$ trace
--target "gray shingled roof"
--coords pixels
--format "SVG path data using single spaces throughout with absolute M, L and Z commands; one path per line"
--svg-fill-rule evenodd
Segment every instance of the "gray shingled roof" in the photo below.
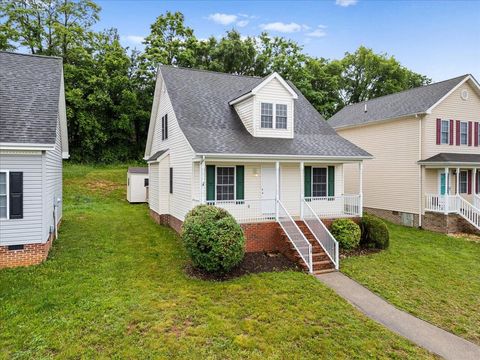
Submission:
M 158 151 L 151 156 L 151 157 L 146 160 L 148 162 L 157 160 L 159 157 L 168 151 L 168 149 L 166 149 Z
M 128 173 L 141 174 L 148 174 L 148 167 L 129 167 L 128 169 Z
M 160 70 L 163 76 L 179 125 L 196 153 L 225 154 L 302 155 L 325 157 L 370 157 L 368 153 L 338 135 L 332 128 L 293 85 L 289 83 L 299 96 L 295 103 L 295 134 L 293 139 L 263 138 L 253 137 L 245 128 L 233 107 L 229 105 L 230 101 L 245 93 L 245 89 L 252 89 L 261 82 L 263 78 L 242 76 L 167 66 L 161 66 Z
M 480 164 L 480 154 L 468 153 L 440 153 L 427 159 L 419 161 L 419 163 L 431 164 L 436 163 L 465 163 Z
M 18 54 L 0 51 L 0 143 L 20 143 L 55 144 L 57 118 L 59 109 L 59 99 L 61 82 L 62 64 L 61 58 Z
M 372 99 L 365 102 L 356 103 L 345 107 L 328 120 L 329 124 L 335 128 L 359 125 L 387 119 L 391 119 L 409 115 L 424 113 L 432 106 L 469 75 L 463 75 L 458 77 L 440 82 Z M 367 106 L 367 112 L 365 112 L 365 103 Z

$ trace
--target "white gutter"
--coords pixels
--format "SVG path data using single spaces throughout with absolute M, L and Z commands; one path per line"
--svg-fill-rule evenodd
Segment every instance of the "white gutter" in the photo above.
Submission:
M 52 150 L 55 148 L 55 144 L 46 144 L 24 143 L 0 143 L 0 149 L 3 150 Z
M 265 159 L 303 159 L 328 160 L 341 161 L 341 160 L 348 161 L 357 161 L 369 159 L 373 159 L 373 156 L 328 156 L 306 155 L 297 155 L 267 154 L 241 154 L 209 153 L 196 153 L 197 156 L 215 157 L 226 158 L 236 158 Z

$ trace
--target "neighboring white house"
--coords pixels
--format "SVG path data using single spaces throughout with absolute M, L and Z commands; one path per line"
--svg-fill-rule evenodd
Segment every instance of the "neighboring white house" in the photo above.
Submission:
M 131 203 L 143 203 L 147 202 L 148 196 L 148 167 L 129 167 L 127 173 L 127 200 Z
M 364 205 L 366 210 L 396 222 L 444 232 L 480 231 L 480 86 L 472 75 L 463 76 L 381 97 L 345 107 L 328 121 L 339 134 L 370 152 L 375 158 L 364 163 Z M 356 169 L 348 166 L 344 169 L 348 179 L 355 175 Z M 356 186 L 350 181 L 345 187 L 352 189 Z
M 35 264 L 45 259 L 58 228 L 62 215 L 62 159 L 68 158 L 68 142 L 62 64 L 61 58 L 0 52 L 0 268 L 6 267 Z
M 247 251 L 280 250 L 285 244 L 282 234 L 308 269 L 314 271 L 338 265 L 338 247 L 319 218 L 361 217 L 362 201 L 361 176 L 356 177 L 357 190 L 347 195 L 344 190 L 343 164 L 354 164 L 361 169 L 362 161 L 371 157 L 368 153 L 338 135 L 295 87 L 276 73 L 264 78 L 243 76 L 165 66 L 161 66 L 158 71 L 153 106 L 145 154 L 149 167 L 149 204 L 152 216 L 160 223 L 169 225 L 178 231 L 188 211 L 198 204 L 206 203 L 225 208 L 241 223 L 247 238 Z

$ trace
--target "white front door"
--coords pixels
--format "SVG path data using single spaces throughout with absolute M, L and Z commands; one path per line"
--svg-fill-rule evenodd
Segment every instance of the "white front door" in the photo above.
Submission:
M 261 199 L 269 201 L 262 201 L 262 214 L 275 214 L 276 183 L 276 172 L 275 167 L 271 166 L 262 166 L 261 171 Z

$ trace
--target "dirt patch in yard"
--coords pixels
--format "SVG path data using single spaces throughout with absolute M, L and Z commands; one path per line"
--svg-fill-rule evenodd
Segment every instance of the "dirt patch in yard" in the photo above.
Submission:
M 344 259 L 349 257 L 353 257 L 362 256 L 373 254 L 382 251 L 381 249 L 363 248 L 356 248 L 358 249 L 348 250 L 341 250 L 340 253 L 340 259 Z
M 469 241 L 480 243 L 480 237 L 479 235 L 464 233 L 452 233 L 454 234 L 449 234 L 447 235 L 451 237 L 463 239 Z
M 256 253 L 246 253 L 242 262 L 228 273 L 220 274 L 216 274 L 208 273 L 200 269 L 194 268 L 191 263 L 187 265 L 185 271 L 189 276 L 205 280 L 218 281 L 223 281 L 239 277 L 245 275 L 266 272 L 274 272 L 291 270 L 296 271 L 301 271 L 297 264 L 293 262 L 280 253 L 254 252 Z
M 106 180 L 96 180 L 94 181 L 90 181 L 86 183 L 88 189 L 94 192 L 99 192 L 103 194 L 109 193 L 113 191 L 124 187 L 122 185 L 118 183 Z

